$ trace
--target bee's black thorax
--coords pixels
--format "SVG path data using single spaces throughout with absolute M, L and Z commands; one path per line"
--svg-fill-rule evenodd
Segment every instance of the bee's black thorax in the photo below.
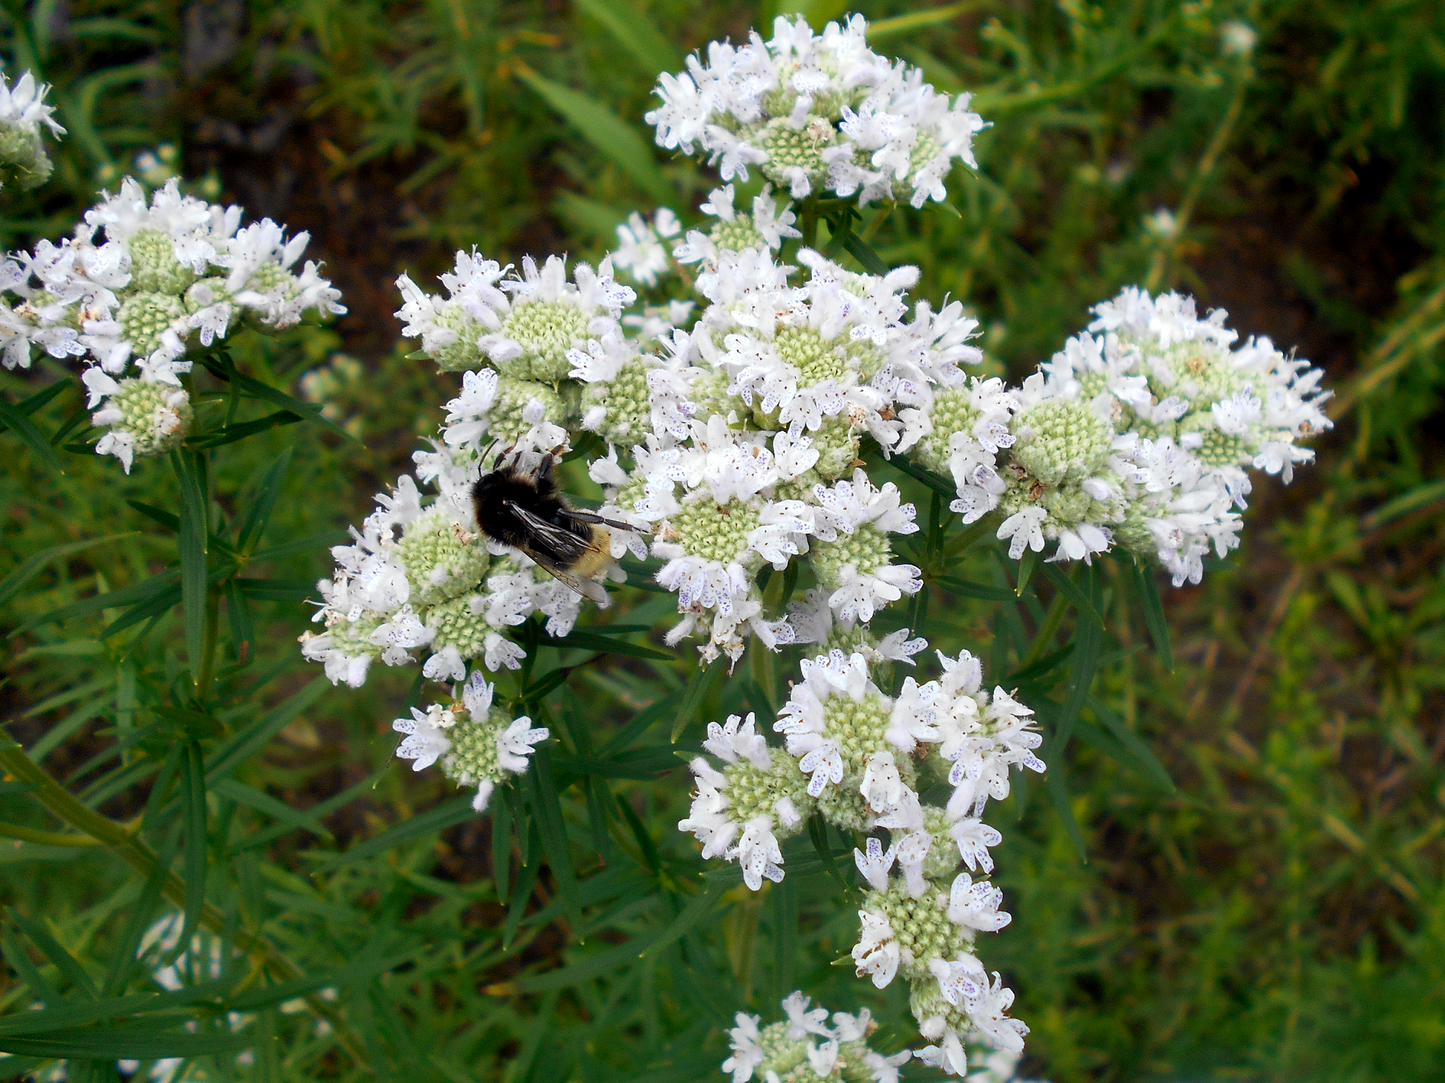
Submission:
M 570 549 L 546 554 L 564 565 L 575 559 L 591 538 L 591 527 L 568 514 L 569 508 L 559 493 L 550 473 L 550 460 L 545 460 L 535 473 L 523 472 L 508 464 L 483 476 L 475 483 L 472 494 L 478 526 L 484 535 L 496 542 L 516 548 Z M 516 509 L 524 511 L 577 538 L 579 543 L 574 547 L 555 544 L 543 547 L 543 541 L 524 522 Z

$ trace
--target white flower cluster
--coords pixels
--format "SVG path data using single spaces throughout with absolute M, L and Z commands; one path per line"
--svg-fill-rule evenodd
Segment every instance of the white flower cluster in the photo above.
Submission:
M 738 1012 L 730 1033 L 732 1054 L 722 1065 L 723 1072 L 731 1074 L 732 1083 L 747 1083 L 755 1077 L 768 1083 L 784 1080 L 794 1083 L 899 1083 L 899 1067 L 912 1057 L 908 1049 L 887 1057 L 871 1049 L 866 1040 L 878 1028 L 866 1008 L 856 1015 L 840 1012 L 833 1013 L 831 1027 L 826 1007 L 809 1008 L 810 998 L 796 991 L 780 1002 L 787 1019 L 760 1026 L 760 1017 Z
M 432 704 L 424 712 L 412 707 L 411 718 L 394 720 L 391 728 L 405 735 L 396 751 L 397 758 L 412 761 L 413 771 L 420 771 L 440 761 L 442 774 L 459 785 L 477 787 L 472 806 L 477 812 L 484 811 L 497 784 L 526 771 L 534 746 L 550 737 L 548 728 L 534 728 L 529 717 L 508 718 L 508 714 L 493 705 L 494 687 L 478 672 L 473 672 L 448 704 Z
M 778 614 L 766 614 L 757 577 L 766 565 L 779 572 L 804 556 L 836 619 L 846 626 L 868 623 L 878 609 L 920 589 L 918 568 L 893 562 L 890 535 L 915 533 L 914 512 L 891 483 L 875 486 L 858 459 L 865 436 L 889 452 L 907 449 L 926 433 L 935 390 L 965 381 L 957 366 L 981 358 L 966 340 L 976 326 L 955 302 L 937 313 L 921 302 L 910 312 L 902 292 L 917 279 L 916 269 L 905 267 L 884 277 L 852 273 L 808 249 L 798 252 L 810 275 L 800 286 L 789 283 L 795 268 L 775 261 L 768 242 L 740 249 L 716 247 L 696 255 L 703 268 L 696 285 L 708 303 L 690 331 L 674 327 L 658 352 L 639 356 L 641 381 L 629 377 L 627 366 L 585 365 L 581 368 L 604 392 L 582 422 L 613 445 L 607 458 L 592 462 L 592 477 L 608 488 L 605 512 L 638 525 L 638 537 L 616 539 L 617 548 L 651 534 L 650 553 L 664 562 L 657 581 L 677 594 L 681 619 L 668 642 L 698 633 L 704 658 L 740 657 L 749 634 L 771 647 L 795 640 L 798 631 Z M 590 359 L 603 359 L 622 348 L 607 340 L 589 342 Z M 715 191 L 713 204 L 728 205 Z
M 678 824 L 703 842 L 703 856 L 738 861 L 749 889 L 785 876 L 781 841 L 799 832 L 805 819 L 816 812 L 845 831 L 889 831 L 889 843 L 874 835 L 854 858 L 868 889 L 860 910 L 861 934 L 852 954 L 860 974 L 882 989 L 901 973 L 911 985 L 910 1005 L 925 1037 L 937 1042 L 919 1055 L 955 1075 L 967 1071 L 965 1040 L 983 1041 L 995 1048 L 1021 1051 L 1027 1026 L 1005 1015 L 1014 998 L 996 973 L 991 980 L 973 950 L 978 933 L 1001 930 L 1011 917 L 998 909 L 1003 893 L 984 878 L 994 868 L 990 850 L 1002 836 L 980 818 L 989 800 L 1008 797 L 1011 767 L 1043 772 L 1031 711 L 1003 689 L 985 690 L 980 662 L 965 650 L 956 659 L 939 654 L 943 676 L 920 685 L 910 676 L 895 699 L 885 696 L 873 681 L 865 654 L 835 650 L 801 663 L 802 674 L 772 728 L 784 737 L 784 749 L 769 744 L 751 715 L 709 725 L 705 749 L 722 762 L 719 768 L 700 756 L 691 765 L 698 786 L 689 816 Z M 953 789 L 945 806 L 925 803 L 919 795 L 925 781 L 946 781 Z
M 36 188 L 48 179 L 52 171 L 52 164 L 44 148 L 41 129 L 46 127 L 55 138 L 65 134 L 65 129 L 53 118 L 54 108 L 44 103 L 50 87 L 45 84 L 38 84 L 30 72 L 25 70 L 13 86 L 0 70 L 0 189 L 10 186 L 26 189 Z
M 1154 559 L 1172 574 L 1174 585 L 1201 581 L 1204 557 L 1212 549 L 1221 557 L 1238 545 L 1239 515 L 1251 486 L 1247 467 L 1292 480 L 1294 464 L 1312 461 L 1313 452 L 1297 442 L 1332 427 L 1321 406 L 1329 394 L 1318 389 L 1322 371 L 1278 351 L 1266 337 L 1230 349 L 1238 335 L 1225 327 L 1222 309 L 1198 319 L 1193 299 L 1173 292 L 1156 298 L 1133 286 L 1095 308 L 1095 321 L 1016 390 L 993 378 L 946 390 L 934 402 L 932 431 L 916 445 L 915 455 L 926 467 L 951 474 L 960 494 L 951 507 L 970 523 L 998 509 L 998 538 L 1009 540 L 1011 558 L 1054 544 L 1051 560 L 1087 560 L 1117 544 L 1145 559 Z
M 857 196 L 858 203 L 905 200 L 914 207 L 946 198 L 944 180 L 956 159 L 976 167 L 971 142 L 985 122 L 968 108 L 969 94 L 952 101 L 925 82 L 920 69 L 875 54 L 866 43 L 867 20 L 855 14 L 842 25 L 832 21 L 816 35 L 803 17 L 775 19 L 771 41 L 752 31 L 747 44 L 709 43 L 706 64 L 696 55 L 688 58 L 686 72 L 662 75 L 655 92 L 663 104 L 645 115 L 661 146 L 692 154 L 695 148 L 707 154 L 725 181 L 748 179 L 751 166 L 798 199 L 826 194 L 842 198 Z
M 490 546 L 478 531 L 470 493 L 482 467 L 474 452 L 438 445 L 433 451 L 416 452 L 417 476 L 403 475 L 392 494 L 378 494 L 376 509 L 353 534 L 352 544 L 332 548 L 337 565 L 333 578 L 317 583 L 324 602 L 313 618 L 325 630 L 301 636 L 303 656 L 324 664 L 327 677 L 355 688 L 363 685 L 370 665 L 377 658 L 391 666 L 422 663 L 425 678 L 457 682 L 466 679 L 468 664 L 479 660 L 488 670 L 517 669 L 526 652 L 505 634 L 536 611 L 547 617 L 547 631 L 556 637 L 569 633 L 579 613 L 581 597 L 517 552 Z M 439 492 L 429 500 L 423 497 L 416 480 L 432 484 Z
M 297 274 L 292 269 L 309 240 L 305 232 L 287 240 L 284 228 L 267 219 L 242 228 L 240 207 L 225 208 L 182 194 L 174 179 L 147 199 L 143 187 L 128 177 L 115 195 L 105 195 L 69 238 L 57 244 L 41 240 L 32 253 L 15 253 L 0 262 L 0 358 L 7 368 L 29 367 L 34 349 L 58 358 L 83 357 L 90 366 L 83 375 L 96 425 L 109 427 L 96 451 L 118 457 L 128 472 L 135 457 L 161 454 L 183 440 L 192 414 L 180 377 L 193 366 L 184 356 L 193 338 L 206 347 L 245 323 L 275 330 L 294 325 L 310 309 L 322 316 L 345 312 L 338 293 L 309 260 Z

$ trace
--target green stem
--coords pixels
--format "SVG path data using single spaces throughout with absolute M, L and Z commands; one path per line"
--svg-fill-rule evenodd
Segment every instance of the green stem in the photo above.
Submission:
M 818 212 L 815 198 L 810 198 L 803 203 L 800 212 L 800 216 L 803 235 L 801 241 L 803 247 L 812 248 L 816 247 L 816 240 L 818 221 Z
M 87 835 L 81 835 L 43 831 L 15 824 L 0 822 L 0 836 L 45 845 L 75 847 L 86 847 L 100 845 L 97 840 Z
M 1065 606 L 1062 592 L 1055 594 L 1038 633 L 1030 647 L 1027 657 L 1020 662 L 1019 669 L 1025 669 L 1038 661 L 1044 654 L 1056 635 L 1063 618 Z
M 0 769 L 8 778 L 27 783 L 33 796 L 59 819 L 108 848 L 144 877 L 150 878 L 160 865 L 156 853 L 133 830 L 92 810 L 76 799 L 14 741 L 0 734 Z M 295 981 L 305 974 L 264 938 L 242 929 L 228 930 L 225 915 L 211 903 L 204 904 L 200 923 L 213 933 L 234 935 L 234 942 L 259 966 L 279 982 Z M 332 1026 L 339 1044 L 363 1070 L 369 1070 L 358 1039 L 327 1003 L 314 994 L 304 997 L 309 1009 Z M 186 886 L 174 872 L 166 870 L 161 891 L 175 906 L 185 906 Z

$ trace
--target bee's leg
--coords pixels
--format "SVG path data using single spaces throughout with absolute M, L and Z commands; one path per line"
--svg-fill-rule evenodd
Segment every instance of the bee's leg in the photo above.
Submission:
M 583 522 L 599 524 L 615 529 L 632 533 L 643 534 L 649 532 L 644 528 L 600 516 L 594 513 L 568 508 L 562 513 L 570 517 Z

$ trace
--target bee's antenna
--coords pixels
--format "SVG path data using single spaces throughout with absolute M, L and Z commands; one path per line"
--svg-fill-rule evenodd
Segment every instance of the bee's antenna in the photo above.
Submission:
M 498 437 L 490 443 L 482 454 L 479 460 L 479 463 L 484 463 L 493 450 L 500 441 Z

